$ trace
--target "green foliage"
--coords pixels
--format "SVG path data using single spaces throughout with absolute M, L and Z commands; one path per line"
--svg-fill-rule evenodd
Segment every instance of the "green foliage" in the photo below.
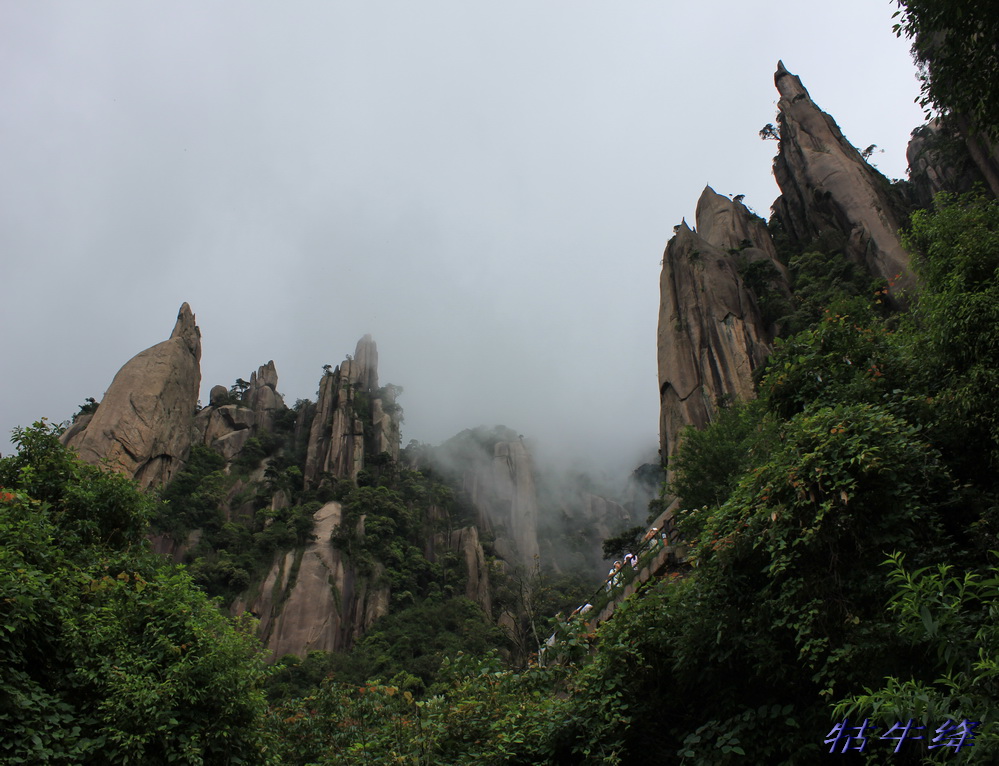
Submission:
M 140 544 L 151 514 L 150 503 L 135 491 L 133 483 L 117 474 L 80 463 L 58 440 L 58 429 L 42 421 L 27 429 L 15 428 L 11 439 L 19 450 L 13 455 L 0 460 L 0 486 L 19 490 L 32 499 L 46 504 L 53 523 L 58 527 L 61 540 L 66 546 L 104 546 L 112 548 L 123 548 Z
M 847 306 L 840 311 L 828 310 L 816 325 L 788 339 L 778 341 L 766 368 L 766 374 L 760 385 L 760 397 L 766 407 L 779 417 L 788 418 L 808 407 L 847 402 L 881 402 L 904 384 L 904 367 L 890 333 L 881 322 L 869 316 L 862 306 Z
M 556 695 L 565 672 L 559 668 L 532 667 L 517 673 L 505 669 L 495 655 L 478 661 L 460 654 L 447 663 L 444 680 L 436 687 L 434 695 L 422 700 L 398 686 L 373 683 L 358 686 L 327 682 L 313 695 L 275 708 L 269 723 L 279 744 L 282 764 L 340 765 L 381 763 L 421 764 L 451 764 L 455 766 L 555 763 L 560 743 L 556 740 L 557 726 L 571 702 Z
M 386 458 L 371 461 L 360 487 L 344 482 L 324 489 L 343 502 L 343 522 L 333 536 L 365 581 L 390 585 L 393 613 L 377 623 L 350 653 L 283 659 L 272 677 L 272 714 L 260 729 L 259 656 L 186 578 L 139 553 L 150 506 L 126 481 L 77 464 L 48 433 L 23 432 L 20 454 L 0 462 L 0 686 L 0 718 L 10 762 L 102 762 L 259 762 L 269 740 L 280 763 L 539 764 L 799 764 L 819 761 L 831 722 L 846 715 L 941 724 L 945 718 L 984 720 L 969 762 L 995 761 L 999 630 L 999 572 L 987 552 L 999 530 L 999 378 L 999 308 L 999 215 L 995 203 L 943 197 L 935 211 L 915 216 L 906 242 L 915 253 L 923 287 L 909 317 L 885 317 L 827 240 L 794 261 L 803 330 L 779 344 L 763 374 L 756 402 L 729 405 L 703 432 L 688 432 L 671 469 L 687 508 L 677 520 L 686 541 L 688 567 L 646 585 L 598 629 L 578 617 L 547 619 L 586 602 L 589 592 L 539 571 L 490 571 L 495 612 L 509 629 L 506 650 L 519 671 L 485 650 L 503 639 L 464 595 L 464 566 L 458 555 L 429 554 L 425 541 L 452 532 L 463 498 L 427 474 L 405 470 Z M 255 575 L 249 560 L 309 541 L 312 515 L 326 496 L 294 494 L 302 472 L 276 446 L 252 518 L 223 521 L 210 513 L 218 460 L 195 453 L 170 502 L 208 541 L 192 571 L 210 587 L 233 592 Z M 436 465 L 441 474 L 458 475 L 513 431 L 481 429 L 460 434 Z M 288 508 L 270 508 L 279 491 L 289 498 Z M 409 455 L 427 461 L 430 451 L 415 444 Z M 542 645 L 545 668 L 528 659 Z
M 935 398 L 943 428 L 959 440 L 988 445 L 983 455 L 986 464 L 969 465 L 964 474 L 971 476 L 999 465 L 999 409 L 994 405 L 999 399 L 999 203 L 972 196 L 937 195 L 936 210 L 915 212 L 903 242 L 916 256 L 915 265 L 924 285 L 915 306 L 912 338 L 925 362 L 916 368 L 920 387 Z
M 773 140 L 780 141 L 779 129 L 772 123 L 767 123 L 759 132 L 760 140 Z
M 55 430 L 42 423 L 14 433 L 19 452 L 0 461 L 0 600 L 0 688 L 5 689 L 0 708 L 0 758 L 4 763 L 165 764 L 169 762 L 216 764 L 265 762 L 265 742 L 260 725 L 264 700 L 258 686 L 264 669 L 258 643 L 249 634 L 249 625 L 234 626 L 187 577 L 148 553 L 144 540 L 152 501 L 124 477 L 81 464 L 59 444 Z
M 183 540 L 189 531 L 200 528 L 216 529 L 224 522 L 220 510 L 220 505 L 230 482 L 224 471 L 225 461 L 219 454 L 201 444 L 193 444 L 184 467 L 160 495 L 166 504 L 159 508 L 153 522 L 154 526 L 178 540 Z
M 536 654 L 550 632 L 549 627 L 554 614 L 568 614 L 586 602 L 593 594 L 593 586 L 583 579 L 572 574 L 553 575 L 544 571 L 538 565 L 528 572 L 521 567 L 509 568 L 496 566 L 490 573 L 493 615 L 497 623 L 503 624 L 511 647 L 510 659 L 514 666 L 524 666 Z
M 793 294 L 793 308 L 781 321 L 786 327 L 786 334 L 797 333 L 816 324 L 828 310 L 842 310 L 847 303 L 851 311 L 869 313 L 870 295 L 882 300 L 884 294 L 880 285 L 867 274 L 864 269 L 843 255 L 843 244 L 828 236 L 813 243 L 811 248 L 805 252 L 791 257 L 789 263 Z
M 450 488 L 415 471 L 403 470 L 388 462 L 362 486 L 353 487 L 343 496 L 341 521 L 332 535 L 332 544 L 347 555 L 359 575 L 375 585 L 387 585 L 391 594 L 391 609 L 395 611 L 418 603 L 425 599 L 448 600 L 463 593 L 467 576 L 464 560 L 452 553 L 431 554 L 426 548 L 426 541 L 436 533 L 450 533 L 450 516 L 448 512 L 454 501 L 454 495 Z
M 768 327 L 790 314 L 792 310 L 792 306 L 779 287 L 781 280 L 781 274 L 769 259 L 764 260 L 750 261 L 743 259 L 739 265 L 739 273 L 745 285 L 750 288 L 756 297 L 761 317 L 764 323 Z
M 925 108 L 932 106 L 942 113 L 953 112 L 967 117 L 975 128 L 995 140 L 999 135 L 999 87 L 995 75 L 999 68 L 999 49 L 996 44 L 999 34 L 999 14 L 994 5 L 966 0 L 897 0 L 899 21 L 894 28 L 899 37 L 904 35 L 913 41 L 913 54 L 922 67 L 920 74 L 922 94 L 920 104 Z
M 238 404 L 242 402 L 245 398 L 250 386 L 250 383 L 241 378 L 237 378 L 236 380 L 229 390 L 229 403 Z
M 592 662 L 580 671 L 577 715 L 604 749 L 614 746 L 636 764 L 649 752 L 674 752 L 683 763 L 729 764 L 743 751 L 752 763 L 802 763 L 821 758 L 820 736 L 845 714 L 942 723 L 948 718 L 986 720 L 994 717 L 996 616 L 992 604 L 999 581 L 992 570 L 982 575 L 981 547 L 995 540 L 997 508 L 994 473 L 996 398 L 988 378 L 994 368 L 996 283 L 995 208 L 981 201 L 941 199 L 937 212 L 916 216 L 907 244 L 919 253 L 923 289 L 910 318 L 883 320 L 862 301 L 834 302 L 819 323 L 779 344 L 765 371 L 758 400 L 744 410 L 752 427 L 740 430 L 739 410 L 727 413 L 683 446 L 674 467 L 684 495 L 699 499 L 678 521 L 690 549 L 691 575 L 658 582 L 619 608 L 611 624 L 601 627 Z M 895 550 L 917 566 L 914 576 L 903 572 L 900 558 L 888 579 L 874 565 Z M 995 760 L 988 737 L 972 758 L 982 763 Z
M 274 455 L 284 442 L 281 436 L 262 431 L 255 436 L 250 437 L 244 445 L 233 464 L 234 469 L 244 472 L 249 472 L 257 468 L 264 458 Z
M 976 730 L 972 746 L 962 757 L 966 763 L 994 763 L 999 752 L 999 733 L 996 722 L 999 705 L 999 570 L 993 566 L 984 578 L 973 572 L 958 573 L 953 566 L 946 564 L 923 567 L 911 573 L 904 567 L 904 555 L 895 553 L 885 563 L 890 569 L 889 579 L 895 589 L 888 606 L 898 617 L 898 631 L 905 639 L 922 651 L 927 668 L 922 678 L 886 677 L 878 690 L 869 688 L 838 703 L 833 711 L 835 716 L 867 717 L 880 724 L 913 718 L 931 731 L 948 719 L 960 722 L 966 718 L 982 723 Z
M 427 600 L 382 618 L 360 640 L 347 657 L 337 657 L 331 668 L 338 680 L 359 684 L 371 679 L 385 679 L 421 696 L 435 682 L 444 659 L 463 653 L 473 657 L 484 657 L 491 650 L 508 645 L 503 632 L 489 622 L 479 606 L 464 597 L 456 597 L 442 602 Z
M 99 407 L 99 404 L 94 397 L 88 397 L 82 405 L 80 405 L 78 412 L 73 415 L 72 421 L 75 422 L 80 417 L 87 414 L 92 414 L 96 412 Z
M 714 421 L 702 431 L 686 428 L 681 435 L 681 447 L 669 466 L 675 474 L 668 491 L 681 499 L 686 507 L 698 507 L 718 504 L 724 501 L 735 487 L 739 478 L 748 467 L 755 453 L 766 449 L 774 427 L 766 417 L 762 407 L 756 402 L 738 402 L 720 410 Z

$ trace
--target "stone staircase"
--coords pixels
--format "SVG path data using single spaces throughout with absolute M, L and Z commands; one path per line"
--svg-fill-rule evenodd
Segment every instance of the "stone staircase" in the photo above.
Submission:
M 650 528 L 655 528 L 659 531 L 637 551 L 638 567 L 628 572 L 629 566 L 625 565 L 617 575 L 618 581 L 615 585 L 610 577 L 589 601 L 597 608 L 587 613 L 596 615 L 587 620 L 591 628 L 612 617 L 618 606 L 650 580 L 662 576 L 667 572 L 685 569 L 687 562 L 687 546 L 680 541 L 673 522 L 675 508 L 671 506 L 653 522 Z

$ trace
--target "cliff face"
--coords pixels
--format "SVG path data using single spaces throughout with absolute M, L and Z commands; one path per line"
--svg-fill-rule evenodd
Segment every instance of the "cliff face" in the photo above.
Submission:
M 452 530 L 446 541 L 446 546 L 462 556 L 468 575 L 465 591 L 465 597 L 477 603 L 486 615 L 492 615 L 492 597 L 489 576 L 489 569 L 476 525 Z
M 394 415 L 395 405 L 391 387 L 384 390 L 378 387 L 377 348 L 370 335 L 365 335 L 357 344 L 353 357 L 349 357 L 321 379 L 319 396 L 309 435 L 305 471 L 306 488 L 318 486 L 324 474 L 355 479 L 363 466 L 365 453 L 376 454 L 385 452 L 395 461 L 399 455 L 399 421 Z
M 314 514 L 313 541 L 304 547 L 277 554 L 262 585 L 247 592 L 233 606 L 234 612 L 249 610 L 261 619 L 261 635 L 276 658 L 288 653 L 304 656 L 310 650 L 335 651 L 348 649 L 378 618 L 388 613 L 391 590 L 382 582 L 380 564 L 373 573 L 360 577 L 353 561 L 333 545 L 331 537 L 341 521 L 341 508 L 338 502 L 328 502 Z M 329 478 L 356 480 L 367 459 L 384 452 L 397 461 L 399 454 L 399 420 L 392 387 L 378 388 L 378 350 L 370 335 L 366 335 L 357 342 L 354 353 L 321 378 L 318 403 L 301 408 L 295 426 L 294 443 L 305 438 L 304 488 L 313 490 L 327 483 Z M 271 381 L 276 385 L 276 374 L 264 366 L 251 380 L 247 400 L 273 402 Z M 264 413 L 278 408 L 262 406 Z
M 200 332 L 190 307 L 183 303 L 170 338 L 140 353 L 127 362 L 115 376 L 98 409 L 89 419 L 81 419 L 63 434 L 63 443 L 76 450 L 84 461 L 96 464 L 106 460 L 117 470 L 135 478 L 144 487 L 168 482 L 182 467 L 190 449 L 192 420 L 197 403 L 201 377 L 200 370 L 201 345 Z
M 977 184 L 991 188 L 994 194 L 999 194 L 999 161 L 994 150 L 990 154 L 981 149 L 981 142 L 965 140 L 951 121 L 933 121 L 914 130 L 906 152 L 909 167 L 908 200 L 913 207 L 929 208 L 932 204 L 934 195 L 940 192 L 963 193 L 971 191 Z M 978 150 L 974 155 L 969 151 L 969 143 Z
M 789 236 L 794 247 L 802 251 L 826 231 L 839 232 L 845 239 L 845 254 L 873 274 L 888 281 L 893 294 L 915 287 L 915 279 L 910 269 L 908 256 L 901 247 L 897 234 L 903 222 L 903 202 L 886 179 L 866 162 L 856 148 L 850 145 L 833 119 L 814 103 L 798 77 L 792 74 L 779 61 L 774 81 L 780 94 L 778 119 L 780 142 L 773 169 L 782 194 L 774 203 L 773 212 Z
M 482 535 L 490 537 L 497 556 L 508 564 L 530 571 L 538 564 L 538 500 L 533 459 L 522 439 L 510 429 L 498 426 L 492 429 L 481 427 L 464 431 L 434 450 L 430 462 L 433 467 L 461 487 L 475 509 L 475 524 Z
M 762 313 L 759 275 L 767 273 L 766 298 L 793 305 L 792 283 L 763 221 L 752 215 L 740 204 L 706 189 L 698 203 L 696 230 L 681 223 L 667 247 L 663 262 L 658 339 L 661 453 L 667 459 L 676 453 L 678 435 L 684 426 L 705 427 L 722 399 L 747 399 L 754 395 L 752 373 L 770 353 L 772 340 L 782 331 L 777 318 Z M 917 287 L 898 236 L 908 206 L 902 195 L 849 144 L 833 119 L 818 108 L 798 78 L 779 63 L 774 78 L 779 94 L 779 150 L 772 167 L 782 193 L 774 203 L 772 221 L 786 236 L 791 251 L 821 250 L 835 258 L 837 252 L 888 283 L 896 302 L 904 303 L 903 291 Z M 942 181 L 933 156 L 923 152 L 930 186 Z
M 740 203 L 732 202 L 706 187 L 697 206 L 697 233 L 682 222 L 665 250 L 660 286 L 661 294 L 658 333 L 661 453 L 665 459 L 676 453 L 679 432 L 688 424 L 702 429 L 711 419 L 718 406 L 727 399 L 745 399 L 753 396 L 753 371 L 768 356 L 772 339 L 753 294 L 739 274 L 742 264 L 763 260 L 771 264 L 783 291 L 787 289 L 786 272 L 776 259 L 773 244 L 765 228 Z M 745 244 L 742 252 L 729 252 Z
M 383 515 L 375 537 L 365 538 L 366 513 L 352 517 L 350 535 L 339 529 L 344 513 L 339 502 L 327 501 L 310 516 L 309 503 L 350 489 L 342 480 L 357 480 L 367 467 L 366 489 L 379 477 L 396 475 L 399 456 L 400 420 L 396 386 L 379 387 L 377 346 L 365 335 L 344 362 L 322 376 L 318 403 L 301 402 L 293 418 L 277 390 L 278 373 L 271 360 L 232 388 L 213 386 L 208 406 L 195 413 L 200 381 L 200 334 L 189 307 L 184 303 L 170 339 L 137 355 L 120 370 L 95 414 L 79 417 L 62 439 L 92 463 L 108 459 L 145 486 L 169 484 L 181 470 L 193 444 L 204 445 L 223 460 L 202 452 L 171 498 L 171 514 L 152 537 L 153 549 L 178 561 L 187 561 L 201 581 L 228 593 L 243 589 L 230 608 L 236 612 L 251 611 L 260 618 L 261 636 L 274 656 L 347 649 L 379 618 L 389 613 L 392 578 L 376 551 L 387 526 Z M 532 561 L 538 549 L 534 524 L 537 507 L 530 456 L 519 441 L 494 445 L 480 498 L 501 530 L 508 554 Z M 467 572 L 463 593 L 491 615 L 490 568 L 476 524 L 450 518 L 438 504 L 431 504 L 425 524 L 407 532 L 406 543 L 424 548 L 427 562 L 442 562 L 456 578 Z M 249 582 L 258 563 L 239 559 L 258 537 L 276 541 L 258 548 L 270 561 L 262 582 Z M 335 547 L 346 539 L 374 542 L 374 547 L 354 557 Z
M 508 561 L 518 561 L 526 567 L 533 566 L 539 553 L 537 534 L 537 496 L 532 459 L 525 445 L 519 440 L 497 443 L 494 451 L 492 480 L 490 488 L 492 496 L 487 499 L 480 483 L 478 496 L 473 495 L 473 501 L 491 509 L 490 521 L 503 527 L 507 534 L 500 540 L 512 542 L 512 550 L 497 551 Z
M 277 555 L 262 584 L 233 604 L 233 612 L 238 614 L 248 610 L 260 619 L 260 635 L 271 651 L 273 660 L 289 653 L 304 656 L 311 650 L 336 651 L 349 648 L 378 618 L 388 613 L 390 592 L 386 585 L 370 586 L 379 579 L 377 570 L 372 578 L 359 578 L 350 562 L 331 542 L 331 537 L 341 520 L 340 503 L 330 502 L 315 512 L 313 533 L 316 539 L 304 547 Z
M 271 360 L 259 368 L 255 373 L 251 373 L 248 390 L 245 397 L 247 405 L 255 414 L 255 420 L 257 428 L 273 432 L 275 424 L 276 415 L 287 408 L 281 394 L 277 392 L 278 376 L 274 362 Z

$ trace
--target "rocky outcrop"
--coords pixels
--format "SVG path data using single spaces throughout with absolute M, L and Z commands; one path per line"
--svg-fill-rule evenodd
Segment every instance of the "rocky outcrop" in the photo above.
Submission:
M 938 192 L 962 193 L 969 192 L 977 185 L 988 186 L 999 185 L 997 180 L 990 181 L 982 172 L 983 168 L 999 180 L 999 169 L 994 154 L 980 152 L 977 160 L 968 150 L 968 145 L 951 122 L 934 121 L 913 130 L 906 154 L 909 168 L 908 199 L 913 207 L 929 208 Z M 980 141 L 975 146 L 981 148 Z
M 302 548 L 279 555 L 255 595 L 237 601 L 233 607 L 234 614 L 249 611 L 260 619 L 260 636 L 276 659 L 288 653 L 304 656 L 311 650 L 338 651 L 348 649 L 378 618 L 387 614 L 389 606 L 389 588 L 383 585 L 376 585 L 380 572 L 376 571 L 367 578 L 359 578 L 341 552 L 332 545 L 330 538 L 342 518 L 340 503 L 330 502 L 315 512 L 314 541 Z
M 229 392 L 224 385 L 214 385 L 210 392 L 210 406 L 225 406 L 229 401 Z
M 272 360 L 258 368 L 257 372 L 251 374 L 249 385 L 244 399 L 246 404 L 256 414 L 256 425 L 258 429 L 274 431 L 275 416 L 281 411 L 287 409 L 282 397 L 277 391 L 278 376 L 274 362 Z
M 399 447 L 401 440 L 400 423 L 397 414 L 399 410 L 393 396 L 387 394 L 385 398 L 376 398 L 372 400 L 371 405 L 372 428 L 373 434 L 371 452 L 376 455 L 383 453 L 387 454 L 396 462 L 399 458 Z
M 728 252 L 737 251 L 740 259 L 746 263 L 767 262 L 778 275 L 776 283 L 779 290 L 785 295 L 790 296 L 789 276 L 786 267 L 780 262 L 765 220 L 751 213 L 739 198 L 731 199 L 714 191 L 710 186 L 706 186 L 698 200 L 695 213 L 697 234 L 708 243 Z
M 334 477 L 355 479 L 363 464 L 364 444 L 363 422 L 355 416 L 354 400 L 357 390 L 352 380 L 353 361 L 347 360 L 330 372 L 326 373 L 321 381 L 315 415 L 310 430 L 304 476 L 307 488 L 320 485 L 324 473 L 328 473 Z
M 768 307 L 789 303 L 791 283 L 764 222 L 737 201 L 720 196 L 708 187 L 698 201 L 696 230 L 681 223 L 669 244 L 663 262 L 658 340 L 661 409 L 660 436 L 662 457 L 667 459 L 676 453 L 679 432 L 686 426 L 705 427 L 721 402 L 754 396 L 753 371 L 767 358 L 781 315 Z M 780 95 L 778 120 L 780 143 L 773 170 L 782 193 L 773 206 L 774 223 L 783 231 L 791 248 L 802 253 L 811 247 L 832 254 L 835 250 L 887 282 L 896 302 L 904 303 L 903 291 L 915 288 L 915 279 L 898 236 L 906 206 L 901 194 L 850 145 L 833 119 L 818 108 L 799 79 L 779 63 L 774 80 Z
M 491 456 L 476 456 L 464 470 L 461 479 L 463 486 L 477 512 L 477 527 L 493 536 L 496 554 L 509 564 L 521 566 L 529 571 L 539 564 L 539 547 L 537 533 L 538 500 L 532 459 L 521 438 L 493 443 Z
M 522 440 L 497 443 L 494 454 L 494 488 L 502 513 L 499 517 L 505 524 L 521 562 L 530 568 L 535 562 L 539 553 L 537 534 L 537 497 L 532 459 Z
M 613 535 L 623 526 L 629 524 L 632 520 L 632 515 L 623 505 L 607 498 L 588 492 L 582 492 L 579 497 L 578 512 L 578 523 L 588 529 L 594 529 L 597 533 L 597 540 L 603 540 Z
M 903 222 L 904 205 L 899 194 L 892 189 L 888 180 L 866 162 L 858 150 L 847 141 L 834 120 L 814 103 L 798 77 L 792 74 L 779 61 L 774 81 L 780 94 L 778 121 L 780 139 L 779 152 L 774 161 L 774 174 L 782 193 L 773 205 L 773 211 L 795 248 L 803 251 L 827 232 L 838 232 L 842 238 L 844 255 L 861 264 L 872 274 L 887 280 L 894 296 L 915 286 L 915 278 L 910 269 L 909 258 L 901 246 L 897 233 Z
M 235 459 L 249 438 L 253 435 L 256 424 L 256 414 L 250 409 L 238 405 L 227 404 L 219 406 L 211 406 L 200 411 L 195 418 L 195 430 L 200 436 L 200 441 L 222 455 L 228 461 Z
M 462 431 L 436 448 L 427 448 L 411 456 L 417 469 L 431 469 L 461 488 L 463 496 L 471 504 L 474 515 L 470 520 L 474 522 L 480 536 L 492 540 L 493 552 L 506 563 L 530 571 L 538 564 L 538 497 L 533 460 L 527 447 L 515 431 L 502 426 L 490 428 L 482 426 Z
M 220 385 L 214 386 L 211 391 L 209 406 L 199 411 L 194 419 L 194 430 L 199 441 L 219 453 L 229 462 L 236 458 L 249 439 L 263 431 L 274 432 L 276 415 L 287 409 L 281 396 L 277 391 L 278 376 L 273 360 L 260 367 L 257 372 L 251 374 L 249 384 L 239 403 L 231 403 L 232 397 L 229 391 Z
M 190 307 L 183 303 L 169 339 L 142 352 L 127 362 L 115 376 L 98 409 L 83 427 L 71 429 L 63 435 L 63 442 L 77 452 L 84 461 L 97 464 L 105 461 L 116 470 L 134 477 L 142 487 L 168 482 L 183 466 L 191 446 L 193 417 L 197 403 L 201 377 L 200 370 L 201 344 L 200 332 Z
M 492 603 L 488 567 L 477 529 L 474 525 L 453 530 L 448 541 L 448 546 L 463 558 L 467 572 L 465 597 L 479 604 L 485 615 L 492 615 Z
M 168 557 L 175 563 L 181 563 L 185 555 L 198 544 L 202 536 L 202 530 L 192 530 L 183 541 L 177 541 L 165 533 L 158 533 L 149 536 L 151 549 L 154 553 Z
M 371 392 L 379 389 L 378 378 L 378 354 L 376 345 L 370 334 L 366 334 L 356 344 L 352 367 L 352 382 L 360 386 L 362 390 Z
M 378 387 L 377 348 L 370 335 L 365 335 L 357 344 L 354 355 L 326 374 L 320 382 L 319 397 L 310 428 L 304 476 L 307 487 L 319 486 L 325 473 L 337 478 L 355 479 L 363 466 L 366 454 L 388 453 L 394 460 L 399 458 L 399 422 L 394 399 Z
M 662 457 L 669 458 L 675 454 L 680 431 L 689 424 L 701 429 L 710 421 L 718 406 L 727 400 L 751 398 L 754 394 L 753 372 L 769 354 L 771 340 L 752 292 L 746 287 L 739 273 L 739 255 L 710 243 L 682 222 L 665 250 L 660 286 L 661 296 L 658 331 L 658 364 L 661 402 L 660 437 Z M 727 243 L 742 235 L 742 230 L 729 231 L 716 211 L 725 209 L 714 201 L 714 192 L 706 188 L 707 204 L 697 207 L 707 215 L 708 228 L 714 240 Z M 757 248 L 761 258 L 769 258 L 766 242 L 761 240 Z

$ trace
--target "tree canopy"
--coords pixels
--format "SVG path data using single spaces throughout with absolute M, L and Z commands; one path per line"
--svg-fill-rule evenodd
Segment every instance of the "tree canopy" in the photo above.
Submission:
M 999 39 L 999 10 L 994 3 L 980 2 L 973 0 L 896 0 L 899 7 L 895 29 L 897 36 L 906 36 L 913 41 L 913 53 L 921 67 L 922 94 L 921 105 L 925 108 L 932 106 L 942 113 L 954 112 L 967 116 L 974 129 L 988 136 L 994 141 L 999 137 Z
M 124 476 L 81 463 L 59 443 L 54 427 L 38 422 L 30 428 L 15 431 L 16 454 L 0 460 L 0 700 L 0 761 L 11 764 L 66 763 L 80 764 L 265 763 L 269 759 L 260 721 L 265 710 L 261 687 L 264 664 L 250 623 L 232 623 L 185 574 L 149 552 L 145 537 L 155 502 Z

